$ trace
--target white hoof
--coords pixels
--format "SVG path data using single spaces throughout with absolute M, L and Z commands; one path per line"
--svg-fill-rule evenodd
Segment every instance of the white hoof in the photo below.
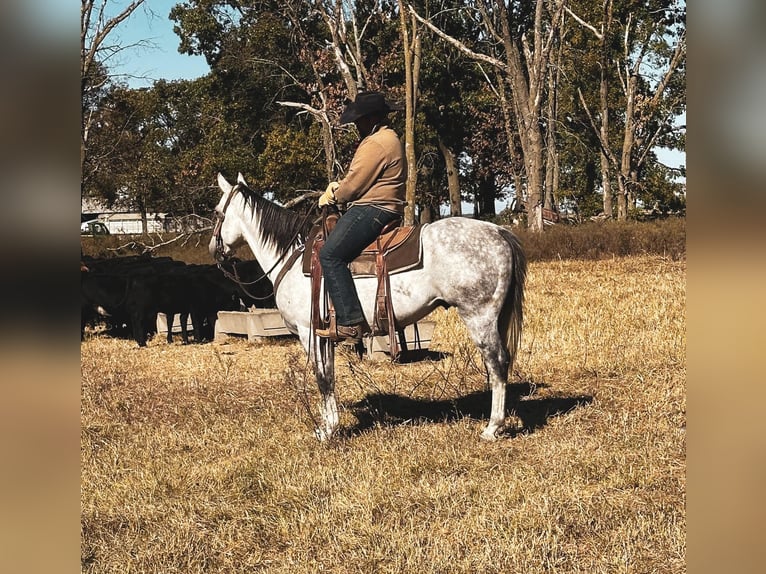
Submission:
M 496 441 L 497 439 L 496 430 L 485 429 L 482 433 L 481 432 L 480 438 L 485 441 Z

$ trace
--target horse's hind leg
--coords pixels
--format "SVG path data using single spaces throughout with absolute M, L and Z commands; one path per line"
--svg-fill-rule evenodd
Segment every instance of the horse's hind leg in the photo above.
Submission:
M 509 355 L 507 350 L 498 330 L 496 314 L 470 314 L 463 311 L 460 314 L 468 329 L 470 336 L 482 355 L 487 372 L 488 380 L 491 390 L 491 409 L 489 422 L 481 434 L 481 438 L 485 440 L 496 440 L 498 431 L 504 426 L 505 418 L 506 385 L 509 367 Z
M 492 395 L 491 402 L 491 412 L 489 422 L 481 434 L 481 438 L 487 440 L 495 440 L 498 432 L 503 428 L 505 422 L 506 387 L 508 368 L 507 352 L 501 344 L 493 349 L 482 349 Z

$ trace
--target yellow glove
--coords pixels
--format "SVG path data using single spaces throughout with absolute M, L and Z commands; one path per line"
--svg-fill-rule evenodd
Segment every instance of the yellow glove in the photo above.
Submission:
M 323 207 L 327 205 L 332 205 L 336 203 L 335 192 L 339 187 L 339 183 L 335 181 L 329 183 L 324 193 L 320 197 L 318 203 L 319 207 Z

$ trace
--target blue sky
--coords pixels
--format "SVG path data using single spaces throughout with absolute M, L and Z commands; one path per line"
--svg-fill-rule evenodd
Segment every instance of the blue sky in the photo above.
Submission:
M 133 46 L 120 53 L 108 64 L 113 72 L 119 75 L 122 81 L 134 88 L 149 87 L 157 80 L 191 79 L 205 75 L 210 71 L 204 57 L 187 55 L 178 53 L 179 38 L 173 31 L 174 23 L 168 18 L 171 8 L 182 0 L 148 0 L 146 8 L 140 7 L 114 31 L 114 42 L 126 46 Z M 114 1 L 110 3 L 110 16 L 119 13 L 129 2 L 124 0 Z M 138 47 L 138 43 L 145 44 Z

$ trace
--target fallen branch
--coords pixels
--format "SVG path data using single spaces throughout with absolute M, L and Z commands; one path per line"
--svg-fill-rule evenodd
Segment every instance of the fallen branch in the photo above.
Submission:
M 212 231 L 212 226 L 198 229 L 193 232 L 188 232 L 180 234 L 172 239 L 166 240 L 160 235 L 155 234 L 159 242 L 150 244 L 135 240 L 130 241 L 116 247 L 107 248 L 108 251 L 119 252 L 123 250 L 128 250 L 145 254 L 150 253 L 162 247 L 181 241 L 181 246 L 186 246 L 193 236 L 198 235 L 202 232 L 208 231 Z

